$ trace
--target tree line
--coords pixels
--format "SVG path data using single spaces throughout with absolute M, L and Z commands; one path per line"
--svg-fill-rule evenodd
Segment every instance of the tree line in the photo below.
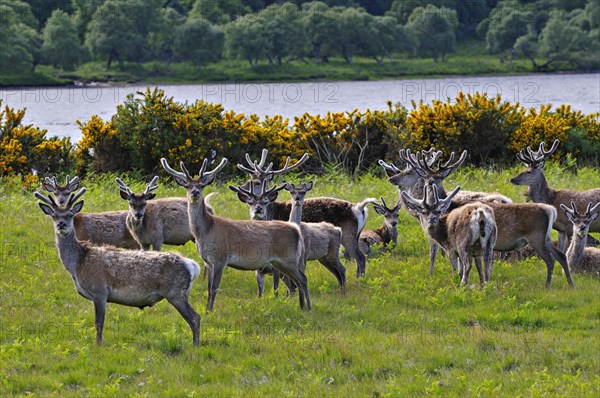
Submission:
M 374 1 L 342 0 L 307 1 L 225 0 L 0 0 L 0 64 L 6 72 L 32 70 L 42 63 L 69 71 L 90 60 L 105 62 L 108 69 L 113 63 L 159 61 L 167 63 L 190 62 L 199 67 L 225 58 L 246 60 L 253 68 L 261 62 L 278 65 L 290 61 L 326 63 L 332 57 L 341 57 L 350 65 L 356 56 L 367 57 L 378 63 L 394 62 L 399 53 L 442 61 L 464 40 L 483 41 L 489 53 L 496 54 L 502 62 L 510 62 L 519 56 L 529 59 L 535 70 L 546 69 L 559 62 L 565 62 L 579 69 L 597 69 L 600 65 L 600 0 L 466 0 L 378 0 Z

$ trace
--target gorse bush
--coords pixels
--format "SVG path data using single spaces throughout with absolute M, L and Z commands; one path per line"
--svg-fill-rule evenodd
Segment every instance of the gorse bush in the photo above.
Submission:
M 2 109 L 2 101 L 0 101 L 0 176 L 13 175 L 24 175 L 26 181 L 32 181 L 31 175 L 39 173 L 52 174 L 70 168 L 73 154 L 73 146 L 68 138 L 59 139 L 55 137 L 46 138 L 47 131 L 30 125 L 23 125 L 25 110 L 15 110 L 7 106 Z
M 466 149 L 470 155 L 470 161 L 477 164 L 485 163 L 490 160 L 501 161 L 508 159 L 513 153 L 508 146 L 509 141 L 525 118 L 524 109 L 518 105 L 513 105 L 508 102 L 502 102 L 500 96 L 490 98 L 481 93 L 467 94 L 459 93 L 454 103 L 436 100 L 431 105 L 422 103 L 418 104 L 413 103 L 413 109 L 408 116 L 408 124 L 402 135 L 406 147 L 417 149 L 425 149 L 433 146 L 442 151 L 461 151 Z
M 549 104 L 530 109 L 481 94 L 458 94 L 454 101 L 412 104 L 411 111 L 390 101 L 386 110 L 338 112 L 328 112 L 323 116 L 305 114 L 291 121 L 278 115 L 261 117 L 225 111 L 221 105 L 198 101 L 191 103 L 179 103 L 159 89 L 147 90 L 127 97 L 110 120 L 104 120 L 95 114 L 88 122 L 78 121 L 83 137 L 74 150 L 68 139 L 45 138 L 46 131 L 21 124 L 24 113 L 7 108 L 1 115 L 2 127 L 0 162 L 0 174 L 29 174 L 33 169 L 43 173 L 69 172 L 74 156 L 77 174 L 136 171 L 145 176 L 159 172 L 159 159 L 164 156 L 175 162 L 184 161 L 193 170 L 198 170 L 203 159 L 224 156 L 232 160 L 225 172 L 231 176 L 237 172 L 236 163 L 243 160 L 246 152 L 256 157 L 263 148 L 267 148 L 275 167 L 282 167 L 287 156 L 297 160 L 306 152 L 312 157 L 303 169 L 314 174 L 334 169 L 342 170 L 353 176 L 377 166 L 377 159 L 397 162 L 399 148 L 424 149 L 434 147 L 445 152 L 468 150 L 468 162 L 475 165 L 515 164 L 515 153 L 527 146 L 536 146 L 543 141 L 562 140 L 558 152 L 561 160 L 569 154 L 569 162 L 598 164 L 600 153 L 600 127 L 599 114 L 584 115 L 565 104 L 553 110 Z

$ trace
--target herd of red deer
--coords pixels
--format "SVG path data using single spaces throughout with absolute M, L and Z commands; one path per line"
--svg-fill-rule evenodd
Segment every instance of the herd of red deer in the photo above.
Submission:
M 107 302 L 143 308 L 165 299 L 174 306 L 191 327 L 194 346 L 199 344 L 200 317 L 189 303 L 190 290 L 201 269 L 197 262 L 174 253 L 160 251 L 163 245 L 181 245 L 193 240 L 204 264 L 208 285 L 207 311 L 212 311 L 225 266 L 255 271 L 259 296 L 263 295 L 265 274 L 272 274 L 275 291 L 281 278 L 291 293 L 297 289 L 301 308 L 312 309 L 305 269 L 307 260 L 317 260 L 333 274 L 342 290 L 346 284 L 346 270 L 339 259 L 341 245 L 347 255 L 356 261 L 356 277 L 366 276 L 366 258 L 374 245 L 396 245 L 398 240 L 398 217 L 402 206 L 419 222 L 429 241 L 431 273 L 439 246 L 447 254 L 453 270 L 458 272 L 462 284 L 467 284 L 470 270 L 474 260 L 482 284 L 490 279 L 495 252 L 510 252 L 528 245 L 547 265 L 546 287 L 550 288 L 555 261 L 559 262 L 570 285 L 574 287 L 570 271 L 600 274 L 600 250 L 597 241 L 587 232 L 600 232 L 600 187 L 584 191 L 550 188 L 543 173 L 545 159 L 557 149 L 558 139 L 547 152 L 543 142 L 536 152 L 529 147 L 520 151 L 517 156 L 528 168 L 510 181 L 514 184 L 529 186 L 527 195 L 533 203 L 515 203 L 500 193 L 465 191 L 458 187 L 447 193 L 442 184 L 444 179 L 466 160 L 466 150 L 458 157 L 453 151 L 444 163 L 442 151 L 433 149 L 420 151 L 400 150 L 400 158 L 405 165 L 401 170 L 392 163 L 378 161 L 399 191 L 398 201 L 390 209 L 382 196 L 380 202 L 369 197 L 357 204 L 331 197 L 305 198 L 313 183 L 273 185 L 274 178 L 299 167 L 309 158 L 306 154 L 291 166 L 289 156 L 283 168 L 273 170 L 273 163 L 266 164 L 268 153 L 265 149 L 257 162 L 246 155 L 247 165 L 237 164 L 239 169 L 249 174 L 250 180 L 242 186 L 230 186 L 241 201 L 249 205 L 251 220 L 235 220 L 217 215 L 210 203 L 211 194 L 203 195 L 204 188 L 212 183 L 228 161 L 224 158 L 209 172 L 207 158 L 195 177 L 181 161 L 179 171 L 172 168 L 163 157 L 160 164 L 187 193 L 187 197 L 155 199 L 158 177 L 154 177 L 143 193 L 134 193 L 120 178 L 116 179 L 122 198 L 128 202 L 129 210 L 98 213 L 82 213 L 84 188 L 79 189 L 80 179 L 67 177 L 66 185 L 59 185 L 56 178 L 46 178 L 43 186 L 50 194 L 35 193 L 42 211 L 53 218 L 56 244 L 61 261 L 74 280 L 78 293 L 95 304 L 96 342 L 101 343 Z M 364 230 L 368 203 L 384 218 L 383 226 L 373 230 Z M 292 195 L 289 201 L 277 203 L 278 192 L 285 189 Z M 551 240 L 552 228 L 558 231 L 559 241 L 556 247 Z

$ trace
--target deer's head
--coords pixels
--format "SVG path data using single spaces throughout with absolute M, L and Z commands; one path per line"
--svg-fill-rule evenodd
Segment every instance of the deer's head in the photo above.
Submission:
M 128 202 L 130 215 L 136 220 L 140 220 L 144 217 L 147 204 L 147 201 L 153 199 L 156 195 L 152 191 L 158 188 L 157 182 L 160 177 L 155 176 L 143 192 L 139 194 L 132 192 L 128 186 L 118 177 L 115 179 L 120 189 L 120 197 Z
M 38 192 L 34 192 L 35 197 L 42 201 L 42 203 L 38 203 L 39 206 L 44 213 L 53 219 L 55 232 L 57 236 L 65 237 L 74 233 L 73 219 L 76 213 L 80 212 L 83 207 L 84 201 L 82 200 L 78 202 L 76 201 L 86 192 L 86 188 L 82 188 L 77 194 L 71 193 L 65 205 L 66 206 L 60 206 L 55 199 L 52 194 L 45 196 Z

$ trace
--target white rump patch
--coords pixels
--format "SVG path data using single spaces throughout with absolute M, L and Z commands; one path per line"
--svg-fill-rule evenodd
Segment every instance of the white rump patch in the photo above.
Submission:
M 376 198 L 368 198 L 356 204 L 351 208 L 356 217 L 358 223 L 357 236 L 358 237 L 362 231 L 366 223 L 367 218 L 368 214 L 366 205 L 369 203 L 377 203 Z
M 191 280 L 190 278 L 190 283 L 189 290 L 191 290 L 193 283 L 200 273 L 200 268 L 199 264 L 192 260 L 187 258 L 183 258 L 183 263 L 186 268 L 190 274 Z

